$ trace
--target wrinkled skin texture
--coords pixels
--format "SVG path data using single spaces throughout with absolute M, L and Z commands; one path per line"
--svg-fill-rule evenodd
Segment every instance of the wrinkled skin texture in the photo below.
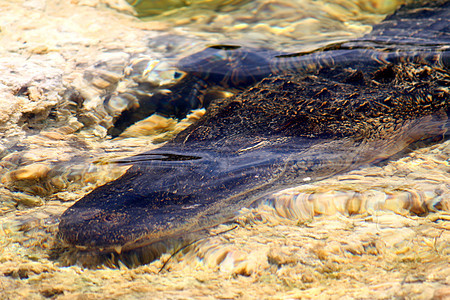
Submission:
M 184 118 L 190 110 L 208 106 L 212 102 L 223 97 L 223 91 L 232 92 L 242 91 L 271 75 L 284 75 L 314 73 L 325 67 L 334 67 L 359 69 L 367 73 L 372 72 L 386 63 L 400 63 L 406 61 L 430 64 L 438 64 L 449 67 L 450 61 L 448 46 L 450 42 L 447 4 L 439 7 L 444 1 L 433 1 L 433 7 L 417 8 L 413 6 L 399 11 L 374 27 L 371 33 L 357 40 L 329 45 L 311 52 L 303 53 L 285 53 L 262 48 L 258 49 L 242 47 L 238 45 L 216 45 L 182 59 L 175 64 L 179 72 L 172 73 L 175 85 L 165 86 L 164 89 L 170 89 L 171 93 L 161 92 L 153 86 L 153 82 L 148 82 L 146 76 L 134 78 L 136 86 L 123 94 L 119 94 L 118 98 L 127 103 L 133 98 L 133 104 L 114 119 L 114 126 L 107 131 L 113 136 L 118 136 L 130 125 L 156 112 L 167 117 Z M 133 75 L 142 73 L 142 63 L 133 67 Z M 106 100 L 106 107 L 110 106 Z
M 161 148 L 133 157 L 123 162 L 133 164 L 122 177 L 95 190 L 77 202 L 62 215 L 59 227 L 61 238 L 67 243 L 91 250 L 112 251 L 119 249 L 125 252 L 160 241 L 198 231 L 233 219 L 240 208 L 249 206 L 273 192 L 303 183 L 321 179 L 373 162 L 385 159 L 421 139 L 442 139 L 445 135 L 449 110 L 449 97 L 448 50 L 441 50 L 441 45 L 431 46 L 413 53 L 413 48 L 401 45 L 402 51 L 381 53 L 376 49 L 357 49 L 356 45 L 367 47 L 368 40 L 386 38 L 397 28 L 410 34 L 415 19 L 425 14 L 427 20 L 441 19 L 449 16 L 449 4 L 444 4 L 441 9 L 403 10 L 375 28 L 373 34 L 345 46 L 307 55 L 276 56 L 278 74 L 266 77 L 234 98 L 213 101 L 204 117 Z M 433 39 L 448 40 L 448 26 L 437 27 L 431 24 L 427 27 L 422 26 L 417 32 L 424 45 L 431 45 Z M 212 76 L 195 73 L 191 76 L 202 76 L 206 83 Z M 307 72 L 306 66 L 314 62 L 313 68 Z M 388 42 L 401 44 L 401 38 Z M 220 82 L 228 79 L 217 75 Z M 226 70 L 226 64 L 217 69 Z

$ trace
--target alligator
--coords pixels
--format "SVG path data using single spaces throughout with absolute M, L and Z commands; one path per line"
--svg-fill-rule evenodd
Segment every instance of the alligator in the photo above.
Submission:
M 449 95 L 449 37 L 450 1 L 432 1 L 427 3 L 404 5 L 361 38 L 324 47 L 308 53 L 289 53 L 231 45 L 215 45 L 180 60 L 177 67 L 186 76 L 175 85 L 168 97 L 182 99 L 188 82 L 195 82 L 195 96 L 198 102 L 184 106 L 181 115 L 194 108 L 208 105 L 204 116 L 161 147 L 117 162 L 132 165 L 123 176 L 92 191 L 64 212 L 59 225 L 59 236 L 65 243 L 87 251 L 124 254 L 162 242 L 199 232 L 234 219 L 242 208 L 252 206 L 277 191 L 322 179 L 372 163 L 380 162 L 405 149 L 412 143 L 423 140 L 439 141 L 446 138 L 450 110 Z M 208 88 L 217 86 L 242 90 L 234 96 L 213 98 L 208 104 L 200 95 L 208 95 Z

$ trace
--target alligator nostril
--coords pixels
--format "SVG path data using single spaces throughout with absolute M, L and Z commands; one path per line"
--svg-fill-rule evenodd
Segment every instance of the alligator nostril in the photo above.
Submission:
M 103 216 L 103 221 L 110 223 L 116 224 L 120 224 L 121 223 L 126 219 L 127 215 L 122 213 L 110 213 Z

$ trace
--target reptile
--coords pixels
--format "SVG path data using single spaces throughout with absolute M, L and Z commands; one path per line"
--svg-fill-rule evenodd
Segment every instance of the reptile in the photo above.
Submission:
M 59 225 L 59 236 L 65 243 L 87 251 L 124 254 L 162 242 L 200 232 L 217 225 L 234 220 L 241 208 L 248 207 L 282 189 L 319 180 L 369 164 L 385 160 L 408 147 L 412 143 L 425 139 L 436 141 L 446 138 L 450 110 L 449 99 L 449 35 L 450 1 L 433 1 L 421 5 L 413 4 L 401 8 L 373 28 L 372 32 L 359 39 L 327 46 L 309 53 L 287 53 L 242 47 L 238 45 L 216 45 L 180 60 L 177 67 L 187 75 L 172 90 L 172 95 L 186 88 L 186 82 L 195 82 L 204 89 L 217 86 L 243 90 L 232 97 L 213 99 L 202 118 L 161 147 L 123 160 L 118 163 L 132 165 L 123 176 L 96 189 L 82 198 L 64 212 Z M 196 105 L 183 107 L 185 111 L 203 105 L 200 100 Z

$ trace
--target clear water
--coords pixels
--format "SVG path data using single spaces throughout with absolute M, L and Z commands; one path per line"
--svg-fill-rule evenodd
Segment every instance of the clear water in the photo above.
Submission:
M 74 86 L 86 94 L 94 87 L 99 90 L 85 106 L 91 105 L 94 117 L 71 110 L 57 110 L 57 117 L 45 113 L 48 103 L 36 101 L 37 105 L 8 128 L 2 127 L 1 237 L 3 274 L 19 274 L 14 264 L 47 264 L 56 239 L 59 217 L 64 210 L 97 186 L 120 176 L 124 170 L 109 162 L 155 148 L 197 120 L 203 112 L 198 111 L 185 121 L 161 117 L 152 117 L 122 138 L 110 139 L 104 126 L 109 121 L 94 104 L 104 102 L 103 89 L 128 66 L 130 60 L 144 58 L 157 63 L 150 74 L 162 91 L 173 74 L 174 63 L 211 45 L 228 44 L 291 52 L 310 51 L 328 44 L 349 40 L 363 35 L 371 30 L 371 25 L 379 22 L 403 1 L 207 1 L 173 1 L 171 8 L 168 1 L 150 1 L 152 14 L 133 24 L 127 33 L 131 36 L 137 36 L 136 43 L 121 36 L 112 37 L 95 35 L 95 30 L 85 35 L 77 35 L 66 24 L 55 26 L 60 34 L 58 42 L 65 47 L 84 43 L 97 51 L 96 55 L 89 52 L 84 62 L 77 52 L 57 56 L 57 50 L 38 48 L 31 24 L 17 26 L 34 50 L 28 50 L 21 39 L 12 45 L 4 43 L 8 53 L 2 61 L 2 82 L 7 82 L 10 66 L 18 55 L 26 63 L 18 74 L 45 73 L 50 79 L 56 73 L 67 76 L 76 70 L 94 69 L 94 76 L 86 76 L 83 85 L 69 81 L 45 86 L 46 90 L 55 89 L 62 95 L 67 86 Z M 256 212 L 255 220 L 263 219 L 272 224 L 295 222 L 310 222 L 313 216 L 339 214 L 373 215 L 380 210 L 391 210 L 399 215 L 422 214 L 424 206 L 432 208 L 439 202 L 443 206 L 438 209 L 446 212 L 445 201 L 449 194 L 448 161 L 450 150 L 447 142 L 428 148 L 420 149 L 385 165 L 371 166 L 315 183 L 306 183 L 295 189 L 278 194 L 265 203 L 267 209 Z M 31 11 L 25 11 L 21 22 L 40 20 L 51 38 L 52 19 L 39 10 L 39 1 L 30 1 Z M 213 240 L 217 245 L 206 244 L 195 251 L 205 254 L 203 262 L 222 261 L 214 257 L 222 255 L 223 243 Z M 18 83 L 13 100 L 22 103 L 20 97 L 39 99 L 39 90 L 21 90 Z M 43 277 L 39 280 L 22 283 L 21 289 L 34 295 L 38 290 L 30 292 L 25 285 L 48 280 Z M 56 272 L 73 272 L 53 265 L 48 271 L 53 277 Z M 441 240 L 434 233 L 428 237 L 440 250 Z M 413 240 L 402 240 L 397 245 L 406 245 L 415 253 Z M 90 283 L 100 276 L 96 273 L 84 273 Z M 143 9 L 144 1 L 133 1 L 137 10 Z M 295 226 L 282 233 L 289 237 L 299 226 Z M 89 288 L 87 283 L 77 283 L 78 291 Z M 11 15 L 0 18 L 5 29 Z M 109 279 L 120 281 L 120 275 L 103 275 Z M 394 253 L 410 253 L 404 248 L 395 248 Z M 355 240 L 362 239 L 368 234 L 361 230 Z M 116 100 L 114 108 L 129 104 Z M 276 233 L 259 224 L 269 234 L 276 237 Z M 71 273 L 63 273 L 71 280 L 78 277 Z M 51 82 L 35 80 L 37 86 Z M 105 279 L 100 285 L 107 286 L 110 282 Z M 404 228 L 400 228 L 397 235 L 402 236 Z M 33 83 L 33 79 L 26 78 L 22 81 Z M 394 239 L 390 236 L 385 242 L 389 244 Z M 348 238 L 343 235 L 338 237 L 348 242 Z M 129 84 L 129 77 L 120 83 Z M 80 120 L 90 120 L 84 126 Z M 370 278 L 378 278 L 375 271 Z M 225 262 L 219 268 L 226 270 Z M 114 70 L 106 75 L 102 71 Z M 259 248 L 257 242 L 250 247 Z M 19 104 L 16 112 L 22 112 Z M 8 292 L 13 293 L 13 284 Z M 95 20 L 90 25 L 95 28 Z M 95 41 L 89 39 L 93 34 Z

